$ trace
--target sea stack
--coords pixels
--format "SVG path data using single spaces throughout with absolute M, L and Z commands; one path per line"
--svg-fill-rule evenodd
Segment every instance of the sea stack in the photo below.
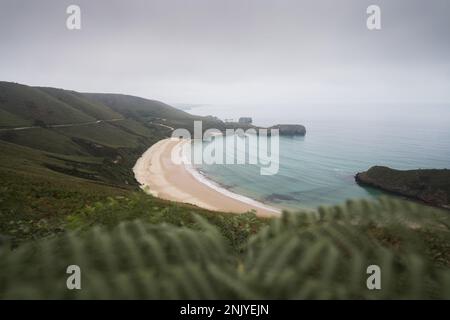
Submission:
M 279 134 L 283 136 L 305 136 L 306 134 L 306 130 L 305 126 L 296 124 L 278 124 L 267 129 L 277 129 L 279 130 Z

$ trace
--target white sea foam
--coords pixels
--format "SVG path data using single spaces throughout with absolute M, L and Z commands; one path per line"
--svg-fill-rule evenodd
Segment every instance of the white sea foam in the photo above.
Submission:
M 213 181 L 209 179 L 196 168 L 192 165 L 188 155 L 183 151 L 187 150 L 183 147 L 192 142 L 186 139 L 176 146 L 176 148 L 181 148 L 181 156 L 183 160 L 184 165 L 187 171 L 199 182 L 220 193 L 226 196 L 239 201 L 253 206 L 259 208 L 273 212 L 277 213 L 281 213 L 281 210 L 264 204 L 258 201 L 242 195 L 233 192 L 221 186 Z

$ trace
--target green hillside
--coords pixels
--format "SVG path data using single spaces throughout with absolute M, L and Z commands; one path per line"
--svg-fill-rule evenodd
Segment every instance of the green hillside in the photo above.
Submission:
M 74 91 L 70 91 L 59 89 L 42 87 L 37 89 L 45 92 L 60 101 L 96 119 L 101 119 L 105 120 L 122 118 L 124 116 L 122 114 L 115 112 L 101 103 L 96 103 L 93 101 L 88 100 L 85 96 L 80 93 Z
M 201 120 L 203 123 L 203 129 L 214 128 L 221 130 L 225 129 L 225 124 L 216 118 L 212 117 L 203 117 L 195 116 L 181 110 L 177 109 L 159 101 L 145 99 L 128 95 L 110 94 L 84 93 L 85 96 L 91 99 L 103 104 L 120 113 L 125 117 L 148 123 L 154 123 L 167 125 L 176 128 L 183 128 L 193 131 L 193 120 Z
M 2 129 L 1 128 L 14 127 L 29 126 L 33 124 L 33 120 L 26 120 L 19 117 L 5 110 L 0 110 L 0 131 Z
M 106 201 L 109 197 L 128 196 L 139 190 L 131 169 L 140 155 L 150 146 L 161 139 L 170 136 L 172 130 L 168 127 L 177 124 L 184 127 L 192 126 L 193 120 L 202 118 L 192 116 L 160 102 L 122 95 L 84 94 L 60 89 L 39 87 L 35 88 L 14 83 L 0 82 L 0 133 L 0 182 L 2 189 L 0 196 L 0 235 L 10 237 L 14 243 L 51 234 L 66 229 L 67 216 L 75 216 L 87 206 Z M 174 208 L 174 204 L 150 197 L 149 206 L 159 208 L 153 212 Z M 177 212 L 192 211 L 192 206 L 177 205 Z M 22 130 L 11 129 L 26 126 L 34 126 L 33 128 Z M 196 211 L 204 214 L 208 211 L 196 208 Z M 179 222 L 190 220 L 186 216 Z M 164 123 L 168 126 L 159 125 Z
M 77 123 L 86 122 L 95 120 L 95 118 L 78 110 L 70 105 L 59 100 L 39 89 L 23 85 L 5 82 L 0 82 L 0 109 L 7 112 L 28 123 L 35 124 L 39 123 L 44 124 L 54 124 Z
M 160 139 L 170 136 L 171 129 L 151 123 L 146 119 L 137 117 L 130 118 L 126 112 L 128 105 L 115 108 L 125 114 L 119 113 L 99 101 L 91 100 L 83 94 L 55 88 L 31 87 L 12 83 L 0 82 L 0 124 L 3 124 L 3 129 L 0 128 L 0 140 L 12 144 L 27 147 L 40 152 L 51 153 L 53 157 L 83 157 L 101 165 L 95 168 L 91 165 L 71 158 L 69 166 L 77 169 L 69 170 L 60 165 L 46 165 L 48 169 L 71 176 L 82 177 L 87 180 L 96 182 L 100 180 L 112 182 L 121 187 L 136 185 L 131 170 L 136 160 L 144 150 Z M 154 116 L 169 116 L 173 113 L 177 114 L 177 110 L 161 103 L 156 109 L 152 111 Z M 8 130 L 7 127 L 22 127 L 25 126 L 37 126 L 33 128 L 22 130 Z M 10 162 L 21 156 L 7 153 L 10 157 Z M 94 171 L 92 174 L 82 173 L 82 170 Z M 152 104 L 146 106 L 151 109 Z
M 162 102 L 154 100 L 150 100 L 138 97 L 128 95 L 116 94 L 83 93 L 90 100 L 98 102 L 125 116 L 125 117 L 139 119 L 146 118 L 169 119 L 194 119 L 195 117 L 185 112 L 170 106 Z
M 154 198 L 138 191 L 129 168 L 134 163 L 126 164 L 124 170 L 118 170 L 115 163 L 111 163 L 104 159 L 87 156 L 67 156 L 45 152 L 0 141 L 1 152 L 0 157 L 0 238 L 8 238 L 13 246 L 26 240 L 37 239 L 62 232 L 68 228 L 80 227 L 84 229 L 97 224 L 112 226 L 123 220 L 146 217 L 150 221 L 173 223 L 180 226 L 190 224 L 193 212 L 214 220 L 216 225 L 224 225 L 230 238 L 237 245 L 251 232 L 256 231 L 262 222 L 253 215 L 249 217 L 213 212 L 195 207 Z M 240 229 L 244 222 L 248 224 L 249 228 Z M 129 185 L 123 182 L 128 179 Z
M 38 150 L 71 155 L 81 155 L 85 153 L 81 147 L 73 142 L 71 138 L 64 135 L 59 134 L 53 129 L 38 128 L 34 129 L 19 131 L 8 131 L 0 132 L 0 138 L 1 140 L 19 145 L 26 146 Z
M 409 298 L 450 298 L 450 217 L 447 212 L 403 201 L 388 199 L 372 202 L 349 201 L 346 205 L 294 213 L 284 213 L 282 219 L 259 219 L 251 212 L 240 215 L 211 211 L 150 196 L 139 190 L 131 169 L 140 155 L 155 142 L 170 135 L 173 127 L 192 128 L 194 120 L 204 120 L 204 127 L 225 128 L 225 124 L 214 117 L 196 117 L 157 101 L 116 94 L 88 94 L 51 88 L 37 88 L 0 81 L 0 229 L 0 298 L 152 298 L 227 299 L 336 298 L 348 299 Z M 79 264 L 85 272 L 82 291 L 70 291 L 65 288 L 66 269 L 69 264 Z M 371 264 L 381 265 L 383 272 L 383 291 L 368 291 L 366 285 L 366 267 Z M 25 126 L 34 126 L 27 129 L 13 130 Z

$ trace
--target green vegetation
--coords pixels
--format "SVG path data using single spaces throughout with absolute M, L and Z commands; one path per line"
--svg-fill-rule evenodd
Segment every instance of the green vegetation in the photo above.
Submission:
M 267 224 L 269 220 L 257 218 L 253 213 L 239 214 L 213 212 L 193 206 L 167 201 L 141 193 L 135 193 L 127 197 L 109 197 L 106 201 L 93 203 L 67 218 L 68 223 L 66 228 L 70 229 L 87 230 L 92 227 L 100 225 L 110 228 L 117 226 L 122 221 L 139 219 L 144 223 L 158 224 L 165 223 L 181 227 L 195 228 L 195 215 L 200 215 L 210 223 L 213 224 L 228 241 L 235 250 L 239 251 L 247 241 L 249 236 L 259 231 L 261 227 Z
M 0 132 L 0 139 L 15 144 L 49 152 L 68 155 L 76 155 L 83 154 L 83 151 L 80 146 L 73 142 L 71 138 L 57 133 L 54 129 L 37 128 L 35 129 L 16 131 L 10 131 Z
M 13 127 L 28 126 L 32 125 L 32 121 L 28 121 L 24 119 L 22 119 L 4 110 L 0 110 L 0 128 L 9 127 Z
M 39 121 L 46 124 L 56 124 L 75 123 L 86 122 L 95 120 L 94 118 L 61 101 L 39 89 L 27 86 L 5 82 L 0 82 L 0 101 L 1 109 L 19 118 L 23 119 L 23 123 Z
M 152 214 L 142 220 L 120 222 L 115 226 L 95 226 L 84 231 L 69 232 L 55 238 L 23 245 L 12 253 L 5 247 L 0 252 L 0 298 L 131 299 L 177 299 L 331 299 L 430 298 L 441 299 L 450 298 L 449 217 L 434 209 L 425 208 L 409 203 L 385 199 L 380 202 L 350 202 L 345 206 L 319 209 L 318 213 L 306 212 L 285 215 L 280 219 L 275 219 L 248 240 L 241 250 L 236 250 L 217 228 L 199 217 L 193 218 L 191 225 L 181 227 L 170 224 L 151 224 Z M 82 269 L 82 290 L 69 291 L 66 287 L 66 268 L 74 263 Z M 382 268 L 382 290 L 368 290 L 366 286 L 366 268 L 374 263 Z M 110 199 L 109 208 L 93 208 L 92 218 L 87 211 L 83 220 L 93 222 L 100 216 L 100 225 L 109 224 L 112 220 L 105 217 L 106 212 L 126 208 Z M 142 208 L 137 204 L 132 204 L 117 216 L 125 215 L 126 219 L 141 215 Z M 434 216 L 434 220 L 424 219 L 424 209 L 427 217 Z M 132 214 L 127 210 L 138 210 Z
M 240 248 L 250 235 L 256 233 L 267 221 L 257 218 L 252 213 L 241 215 L 213 212 L 193 206 L 172 202 L 149 196 L 143 193 L 104 184 L 83 182 L 83 179 L 75 178 L 62 180 L 63 174 L 54 174 L 49 170 L 49 176 L 45 177 L 35 174 L 22 174 L 8 170 L 1 170 L 0 203 L 0 235 L 9 241 L 13 247 L 27 240 L 37 240 L 44 237 L 50 237 L 61 232 L 78 229 L 87 230 L 93 226 L 100 225 L 110 228 L 126 220 L 140 219 L 145 222 L 154 224 L 169 223 L 178 226 L 192 227 L 194 225 L 193 214 L 199 214 L 218 227 L 235 248 Z
M 124 117 L 149 124 L 161 124 L 175 128 L 184 128 L 193 132 L 194 120 L 201 120 L 204 130 L 211 128 L 215 128 L 223 131 L 227 126 L 222 121 L 214 117 L 203 117 L 195 116 L 170 106 L 159 101 L 145 99 L 128 95 L 114 94 L 108 94 L 86 93 L 85 96 L 94 101 L 101 103 L 124 116 Z M 163 128 L 159 126 L 160 131 Z M 166 132 L 169 129 L 165 128 Z M 170 133 L 170 128 L 168 132 Z
M 181 120 L 183 121 L 196 119 L 197 117 L 177 109 L 159 101 L 144 99 L 143 98 L 126 95 L 116 94 L 108 94 L 86 93 L 85 96 L 91 100 L 104 105 L 128 118 L 140 120 L 141 119 L 156 119 L 177 120 Z
M 193 206 L 167 201 L 149 196 L 139 190 L 131 170 L 137 158 L 152 144 L 172 133 L 170 127 L 192 128 L 194 120 L 204 120 L 204 127 L 225 128 L 225 124 L 213 117 L 196 117 L 156 101 L 116 94 L 85 94 L 53 88 L 34 88 L 0 81 L 0 247 L 0 298 L 277 298 L 450 298 L 450 217 L 447 212 L 407 202 L 383 199 L 379 202 L 350 202 L 346 205 L 296 213 L 285 213 L 281 219 L 259 219 L 252 212 L 241 215 L 213 212 Z M 72 264 L 80 265 L 83 271 L 82 291 L 69 291 L 66 287 L 66 267 Z M 383 272 L 381 291 L 369 291 L 366 287 L 366 267 L 370 264 L 381 265 Z M 39 128 L 17 130 L 11 128 L 34 125 Z M 54 128 L 55 124 L 71 124 Z
M 157 101 L 122 95 L 106 94 L 85 94 L 53 88 L 33 88 L 21 85 L 0 82 L 0 113 L 8 115 L 7 121 L 13 117 L 23 126 L 41 123 L 41 128 L 22 130 L 0 130 L 0 182 L 2 187 L 0 195 L 0 235 L 10 240 L 14 247 L 27 240 L 35 240 L 72 229 L 76 226 L 85 229 L 97 224 L 108 226 L 114 225 L 123 220 L 139 218 L 150 223 L 171 223 L 178 226 L 193 226 L 192 213 L 199 214 L 221 228 L 236 249 L 246 240 L 249 234 L 256 232 L 265 222 L 252 214 L 239 216 L 233 214 L 215 213 L 188 205 L 174 203 L 151 197 L 139 191 L 131 170 L 137 158 L 152 144 L 171 134 L 171 129 L 160 125 L 190 127 L 193 120 L 202 119 L 188 114 Z M 82 119 L 77 118 L 63 119 L 57 122 L 44 116 L 56 114 L 52 109 L 63 106 L 83 115 Z M 27 102 L 32 102 L 42 108 L 40 115 L 28 121 Z M 79 124 L 66 127 L 48 127 L 54 124 Z M 99 120 L 117 120 L 121 120 L 95 123 Z M 40 103 L 43 96 L 48 104 Z
M 45 92 L 61 102 L 62 102 L 96 119 L 115 119 L 122 118 L 122 115 L 101 104 L 90 101 L 82 94 L 77 92 L 64 90 L 60 89 L 50 88 L 37 88 L 40 90 Z
M 402 171 L 380 166 L 374 166 L 367 171 L 356 174 L 356 181 L 361 184 L 376 187 L 389 192 L 421 201 L 436 206 L 450 209 L 450 170 L 446 169 L 429 169 L 407 170 Z

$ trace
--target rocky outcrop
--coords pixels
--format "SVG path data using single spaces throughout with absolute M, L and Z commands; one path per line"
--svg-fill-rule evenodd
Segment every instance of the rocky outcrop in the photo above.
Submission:
M 233 122 L 228 122 L 224 124 L 226 129 L 235 129 L 233 130 L 241 129 L 245 131 L 249 129 L 253 129 L 257 131 L 256 133 L 259 134 L 259 129 L 267 129 L 269 135 L 271 134 L 270 129 L 279 129 L 279 136 L 306 136 L 306 130 L 305 126 L 301 125 L 293 124 L 279 124 L 268 128 L 255 126 L 250 124 L 245 124 Z M 226 130 L 221 130 L 224 132 Z
M 381 166 L 375 166 L 366 171 L 356 174 L 355 179 L 358 184 L 374 187 L 392 193 L 421 201 L 434 206 L 450 209 L 450 170 L 446 169 L 427 169 L 407 170 L 403 171 Z
M 279 130 L 279 134 L 283 136 L 305 136 L 306 134 L 306 130 L 305 126 L 301 125 L 293 124 L 278 124 L 280 125 L 276 125 L 269 128 L 267 129 L 277 129 Z

